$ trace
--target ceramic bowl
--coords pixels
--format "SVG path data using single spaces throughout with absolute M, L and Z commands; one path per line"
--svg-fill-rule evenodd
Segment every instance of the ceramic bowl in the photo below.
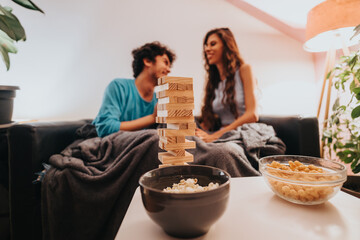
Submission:
M 279 155 L 277 156 L 269 156 L 260 159 L 259 167 L 264 179 L 267 184 L 275 194 L 284 199 L 291 202 L 304 205 L 314 205 L 324 203 L 335 195 L 341 188 L 347 177 L 346 172 L 346 167 L 341 163 L 321 158 L 302 156 Z M 297 170 L 280 169 L 269 165 L 274 161 L 289 167 L 289 161 L 293 162 L 297 161 L 303 164 Z M 322 172 L 317 172 L 317 169 L 322 169 Z M 314 169 L 312 173 L 310 169 Z
M 185 165 L 183 166 L 173 166 L 155 169 L 148 172 L 141 176 L 139 182 L 141 190 L 142 201 L 148 215 L 156 223 L 168 234 L 175 237 L 186 238 L 190 238 L 200 236 L 208 232 L 210 228 L 223 214 L 228 204 L 230 185 L 230 175 L 226 172 L 220 169 L 208 166 L 192 165 Z M 167 187 L 172 187 L 174 183 L 179 183 L 181 179 L 187 179 L 190 178 L 197 178 L 199 186 L 206 186 L 211 182 L 220 184 L 218 188 L 206 191 L 191 193 L 169 193 L 162 190 Z

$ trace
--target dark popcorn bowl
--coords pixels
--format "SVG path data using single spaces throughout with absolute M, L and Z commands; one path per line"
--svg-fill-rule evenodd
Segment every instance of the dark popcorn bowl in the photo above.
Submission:
M 266 183 L 276 195 L 290 202 L 303 205 L 314 205 L 321 204 L 325 202 L 336 195 L 346 180 L 346 167 L 341 163 L 316 157 L 291 155 L 277 155 L 275 156 L 269 156 L 260 159 L 259 164 L 260 171 L 262 174 Z M 298 161 L 306 166 L 313 165 L 316 167 L 323 169 L 323 173 L 298 172 L 276 168 L 269 166 L 274 161 L 276 161 L 287 166 L 289 161 Z
M 230 187 L 230 175 L 226 172 L 220 169 L 214 167 L 198 165 L 184 165 L 180 166 L 173 166 L 155 169 L 148 172 L 141 176 L 139 182 L 141 191 L 142 201 L 148 215 L 156 223 L 168 234 L 175 237 L 186 238 L 191 238 L 200 236 L 208 232 L 210 228 L 223 214 L 226 209 L 228 203 Z M 188 178 L 197 178 L 199 186 L 206 186 L 211 182 L 220 184 L 218 188 L 202 192 L 188 193 L 174 193 L 164 192 L 163 188 L 170 187 L 175 183 L 179 183 L 181 179 L 186 179 Z

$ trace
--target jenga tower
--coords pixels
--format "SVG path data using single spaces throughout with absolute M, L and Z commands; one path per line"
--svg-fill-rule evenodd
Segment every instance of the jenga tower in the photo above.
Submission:
M 158 129 L 158 134 L 160 139 L 159 144 L 160 148 L 167 151 L 158 154 L 159 160 L 163 163 L 158 167 L 162 167 L 174 165 L 185 165 L 189 162 L 193 162 L 193 155 L 185 151 L 185 149 L 195 148 L 196 146 L 195 142 L 185 139 L 185 136 L 191 136 L 195 135 L 195 131 L 196 125 L 194 121 L 193 111 L 194 107 L 193 78 L 177 77 L 163 77 L 158 79 L 158 86 L 155 91 L 158 101 L 156 123 L 166 123 L 167 128 Z

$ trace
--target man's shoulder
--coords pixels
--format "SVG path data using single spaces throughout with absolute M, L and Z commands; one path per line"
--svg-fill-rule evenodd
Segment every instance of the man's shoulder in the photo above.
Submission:
M 112 80 L 110 84 L 123 85 L 133 84 L 134 83 L 134 79 L 124 78 L 116 78 Z
M 134 84 L 134 79 L 120 78 L 116 78 L 114 79 L 110 82 L 108 87 L 113 88 L 131 88 Z

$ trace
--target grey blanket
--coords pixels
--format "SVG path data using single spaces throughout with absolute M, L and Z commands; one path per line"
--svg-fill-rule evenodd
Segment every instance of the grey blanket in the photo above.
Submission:
M 144 173 L 152 169 L 157 168 L 160 163 L 157 159 L 158 149 L 158 138 L 156 130 L 144 130 L 136 132 L 119 132 L 103 138 L 97 137 L 75 142 L 64 150 L 61 154 L 54 155 L 48 160 L 52 167 L 46 174 L 42 183 L 42 205 L 43 227 L 43 239 L 50 240 L 57 239 L 62 240 L 79 239 L 93 240 L 104 239 L 114 239 L 134 192 L 138 185 L 138 179 Z
M 225 170 L 233 177 L 257 176 L 260 175 L 258 168 L 258 162 L 261 157 L 269 155 L 284 154 L 286 149 L 285 145 L 275 134 L 273 127 L 262 123 L 252 123 L 248 124 L 245 124 L 237 129 L 226 133 L 219 139 L 211 143 L 205 143 L 197 137 L 191 137 L 187 139 L 196 141 L 196 149 L 189 150 L 194 156 L 196 164 L 214 166 Z
M 160 163 L 157 159 L 159 139 L 156 130 L 143 130 L 135 132 L 125 132 L 121 131 L 103 138 L 97 137 L 75 142 L 68 147 L 60 154 L 53 155 L 48 162 L 53 166 L 45 175 L 42 186 L 43 239 L 51 240 L 58 239 L 114 239 L 133 195 L 138 185 L 138 179 L 144 173 L 152 169 L 157 168 Z M 232 131 L 227 133 L 214 143 L 205 143 L 197 137 L 190 137 L 197 143 L 197 148 L 190 150 L 195 159 L 194 164 L 205 164 L 221 168 L 229 172 L 234 177 L 259 175 L 258 168 L 258 158 L 265 155 L 280 154 L 285 153 L 285 145 L 275 135 L 273 128 L 264 124 L 246 124 L 236 131 Z

